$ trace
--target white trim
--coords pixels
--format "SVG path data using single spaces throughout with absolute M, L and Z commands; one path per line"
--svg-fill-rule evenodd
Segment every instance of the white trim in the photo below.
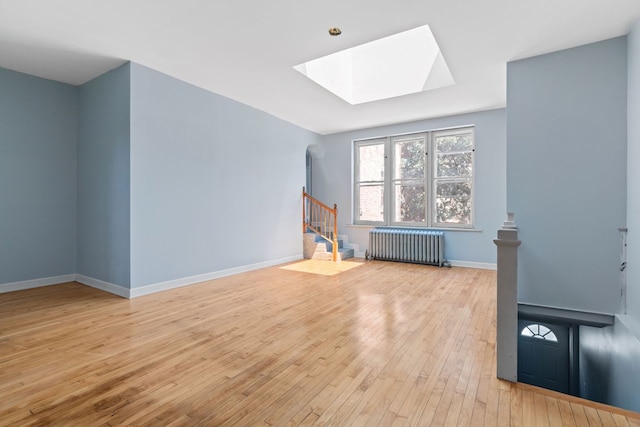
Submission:
M 453 267 L 472 268 L 490 270 L 497 270 L 497 264 L 466 261 L 448 260 L 448 262 L 452 268 Z M 354 257 L 364 258 L 364 252 L 356 252 Z
M 422 230 L 442 231 L 463 232 L 483 232 L 483 229 L 479 228 L 453 228 L 435 227 L 431 227 L 423 226 L 425 227 L 411 226 L 405 226 L 399 225 L 387 226 L 383 224 L 372 225 L 368 224 L 346 224 L 346 228 L 356 228 L 373 229 L 379 227 L 392 228 L 396 228 Z
M 0 284 L 0 293 L 4 293 L 16 291 L 42 287 L 76 281 L 76 274 L 71 274 L 69 275 L 64 275 L 23 281 L 10 283 Z
M 131 289 L 101 280 L 79 274 L 74 274 L 44 278 L 12 283 L 0 284 L 0 293 L 3 293 L 60 284 L 74 281 L 90 287 L 98 289 L 115 295 L 129 299 L 162 291 L 220 278 L 303 259 L 302 253 L 280 259 L 247 265 L 189 277 L 167 281 Z
M 77 281 L 76 282 L 122 297 L 131 299 L 141 296 L 220 278 L 264 268 L 286 263 L 303 259 L 302 254 L 296 255 L 275 260 L 252 264 L 173 280 L 130 289 L 108 282 L 78 274 L 65 275 L 4 284 L 0 284 L 0 293 L 10 292 Z M 450 260 L 451 266 L 460 267 L 496 270 L 496 264 Z M 359 258 L 364 258 L 365 252 L 355 252 L 354 257 Z
M 75 276 L 75 280 L 80 283 L 90 287 L 95 288 L 119 296 L 126 298 L 131 298 L 131 289 L 97 279 L 82 275 L 79 274 Z
M 242 273 L 273 266 L 303 259 L 302 253 L 294 256 L 249 265 L 241 266 L 223 270 L 162 282 L 130 289 L 130 293 L 129 298 L 133 298 L 154 293 L 216 279 Z
M 387 134 L 378 136 L 357 138 L 352 140 L 351 142 L 363 141 L 375 139 L 379 139 L 386 138 L 389 136 L 401 136 L 410 135 L 418 133 L 424 133 L 444 131 L 475 127 L 476 126 L 472 121 L 468 124 L 459 125 L 446 127 L 431 129 L 420 128 L 416 130 L 412 130 L 401 133 L 395 133 L 392 135 Z M 485 111 L 491 111 L 496 109 L 491 109 L 489 110 L 482 110 Z M 382 126 L 385 127 L 392 127 L 390 126 Z
M 497 270 L 497 264 L 493 263 L 485 263 L 468 261 L 452 260 L 448 260 L 452 267 L 458 267 L 471 268 L 491 270 Z

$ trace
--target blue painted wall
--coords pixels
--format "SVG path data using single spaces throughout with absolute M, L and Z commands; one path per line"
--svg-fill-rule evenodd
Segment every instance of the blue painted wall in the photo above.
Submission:
M 528 303 L 616 314 L 619 308 L 619 265 L 620 243 L 618 228 L 626 224 L 626 161 L 627 119 L 626 38 L 622 37 L 571 49 L 509 63 L 507 81 L 507 207 L 515 213 L 522 243 L 519 250 L 519 301 Z
M 321 140 L 322 158 L 313 159 L 313 182 L 314 196 L 329 204 L 337 203 L 339 210 L 339 233 L 349 236 L 349 242 L 358 244 L 361 252 L 368 248 L 368 233 L 371 227 L 352 226 L 352 156 L 354 140 L 468 125 L 475 125 L 475 166 L 475 227 L 482 231 L 446 231 L 446 257 L 451 260 L 495 264 L 496 260 L 496 249 L 492 241 L 498 229 L 506 218 L 506 136 L 505 109 L 489 111 L 393 125 L 323 136 Z
M 628 260 L 627 279 L 628 287 L 627 302 L 629 316 L 640 326 L 640 166 L 640 113 L 640 21 L 634 25 L 628 36 L 628 134 L 627 161 L 627 213 L 628 239 Z M 636 335 L 640 338 L 640 330 L 636 330 Z
M 633 27 L 627 38 L 628 57 L 627 68 L 627 127 L 628 133 L 627 156 L 627 224 L 628 228 L 627 279 L 628 290 L 627 299 L 628 314 L 617 315 L 614 326 L 602 329 L 586 328 L 581 327 L 580 340 L 581 391 L 584 397 L 640 412 L 640 394 L 637 389 L 640 382 L 640 215 L 640 141 L 640 64 L 640 21 Z
M 300 231 L 301 188 L 305 181 L 305 147 L 317 142 L 317 135 L 250 107 L 188 84 L 140 65 L 131 63 L 131 266 L 132 287 L 140 286 L 295 256 L 302 256 L 302 242 Z
M 125 64 L 79 87 L 79 114 L 78 137 L 78 201 L 77 205 L 78 249 L 78 273 L 89 277 L 125 287 L 130 286 L 130 153 L 130 131 L 129 126 L 130 104 L 130 64 Z
M 72 86 L 0 68 L 0 284 L 70 274 L 76 272 L 76 155 L 77 133 L 77 89 Z
M 635 411 L 640 412 L 640 394 L 637 389 L 640 381 L 640 342 L 638 338 L 637 324 L 630 323 L 628 319 L 624 319 L 618 316 L 613 326 L 604 328 L 580 327 L 580 350 L 579 354 L 580 382 L 580 393 L 581 397 Z

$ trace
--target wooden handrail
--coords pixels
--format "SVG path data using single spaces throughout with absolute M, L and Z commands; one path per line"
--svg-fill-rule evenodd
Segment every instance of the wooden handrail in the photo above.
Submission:
M 310 230 L 318 234 L 326 240 L 332 243 L 332 257 L 333 261 L 337 261 L 338 257 L 337 224 L 337 217 L 338 211 L 336 203 L 332 209 L 327 205 L 316 199 L 307 193 L 304 187 L 302 189 L 302 228 L 303 234 Z
M 305 197 L 314 203 L 318 205 L 324 209 L 333 213 L 337 214 L 337 208 L 335 204 L 334 203 L 334 208 L 332 208 L 318 200 L 309 195 L 308 193 L 304 192 L 304 186 L 303 189 L 303 193 L 304 197 Z

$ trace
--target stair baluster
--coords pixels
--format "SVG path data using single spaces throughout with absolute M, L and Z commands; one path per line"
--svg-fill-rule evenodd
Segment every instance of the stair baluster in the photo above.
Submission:
M 302 214 L 303 224 L 303 234 L 309 230 L 313 231 L 332 244 L 332 258 L 334 262 L 338 260 L 337 220 L 338 209 L 336 204 L 331 208 L 308 194 L 303 186 L 302 190 L 303 198 Z

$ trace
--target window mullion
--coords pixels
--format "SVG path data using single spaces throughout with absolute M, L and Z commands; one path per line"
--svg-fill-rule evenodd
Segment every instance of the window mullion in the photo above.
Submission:
M 385 162 L 384 185 L 384 198 L 385 212 L 384 219 L 385 225 L 390 225 L 392 220 L 392 213 L 394 208 L 392 195 L 392 185 L 393 163 L 392 155 L 393 151 L 391 146 L 392 144 L 391 137 L 387 137 L 385 143 Z
M 433 170 L 432 158 L 434 157 L 433 142 L 432 132 L 429 132 L 425 149 L 425 188 L 427 192 L 426 197 L 427 200 L 425 205 L 426 213 L 426 223 L 429 228 L 433 225 L 433 216 L 435 199 L 434 196 L 434 186 L 432 178 Z

